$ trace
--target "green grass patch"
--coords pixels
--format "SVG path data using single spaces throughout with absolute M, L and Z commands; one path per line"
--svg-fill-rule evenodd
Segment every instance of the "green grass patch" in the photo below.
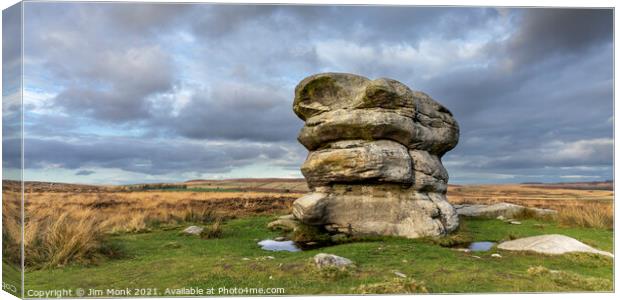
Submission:
M 156 288 L 161 297 L 166 288 L 214 288 L 216 293 L 220 287 L 276 287 L 284 289 L 284 294 L 294 295 L 303 294 L 418 293 L 543 292 L 583 291 L 588 290 L 611 291 L 609 283 L 613 281 L 613 260 L 605 257 L 588 254 L 575 254 L 552 256 L 496 250 L 473 253 L 458 252 L 430 239 L 410 239 L 391 237 L 376 237 L 299 252 L 271 252 L 260 249 L 257 241 L 283 235 L 279 232 L 268 231 L 266 225 L 274 216 L 229 219 L 220 224 L 221 234 L 218 238 L 205 239 L 195 236 L 178 235 L 181 228 L 174 230 L 155 229 L 151 232 L 139 234 L 121 234 L 109 237 L 124 250 L 124 258 L 111 259 L 89 267 L 77 266 L 38 270 L 26 270 L 26 289 L 95 288 L 93 289 Z M 456 235 L 458 240 L 497 241 L 518 237 L 555 233 L 567 235 L 609 252 L 613 245 L 613 231 L 599 229 L 558 227 L 553 221 L 524 220 L 522 225 L 511 225 L 498 220 L 462 219 L 464 225 Z M 356 265 L 355 269 L 344 272 L 321 272 L 313 269 L 312 256 L 322 252 L 350 258 Z M 547 274 L 533 274 L 530 268 L 539 267 L 562 272 L 563 278 Z M 501 258 L 490 257 L 492 253 L 501 253 Z M 407 278 L 400 278 L 395 272 L 405 274 Z

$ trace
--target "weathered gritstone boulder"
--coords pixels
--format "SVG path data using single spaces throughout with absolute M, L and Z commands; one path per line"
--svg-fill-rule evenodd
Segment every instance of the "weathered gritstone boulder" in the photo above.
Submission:
M 296 220 L 305 224 L 321 227 L 334 234 L 361 235 L 393 235 L 413 238 L 425 236 L 438 236 L 454 230 L 458 227 L 458 216 L 454 208 L 447 200 L 445 195 L 449 175 L 441 162 L 441 156 L 458 144 L 459 127 L 449 110 L 422 92 L 415 92 L 396 80 L 382 78 L 373 80 L 358 75 L 337 73 L 324 73 L 311 76 L 301 81 L 295 90 L 294 111 L 305 122 L 298 139 L 310 152 L 301 169 L 312 192 L 296 200 L 293 206 L 293 214 Z
M 303 127 L 298 138 L 299 142 L 312 151 L 324 146 L 330 142 L 334 141 L 354 139 L 376 140 L 379 139 L 391 139 L 406 146 L 414 140 L 415 125 L 412 118 L 408 117 L 389 111 L 381 109 L 363 109 L 345 110 L 341 109 L 335 111 L 327 112 L 310 118 L 306 120 L 306 126 Z
M 314 210 L 323 212 L 323 218 L 320 223 L 326 224 L 329 231 L 354 235 L 393 235 L 414 238 L 426 236 L 437 236 L 458 228 L 458 217 L 453 207 L 448 203 L 444 194 L 418 192 L 410 187 L 394 184 L 360 185 L 345 185 L 335 184 L 326 191 L 320 194 L 326 195 L 315 203 L 322 208 Z M 294 215 L 304 223 L 305 215 L 294 202 Z
M 541 217 L 556 214 L 557 212 L 551 209 L 535 208 L 526 207 L 510 203 L 500 202 L 502 203 L 497 203 L 488 205 L 482 204 L 461 204 L 455 205 L 456 210 L 459 215 L 469 217 L 495 218 L 499 217 L 506 218 L 513 218 L 527 214 Z
M 416 104 L 415 129 L 413 141 L 408 146 L 413 149 L 425 150 L 433 154 L 441 156 L 455 147 L 458 142 L 459 132 L 459 127 L 449 110 L 422 92 L 414 92 L 414 100 Z
M 406 147 L 398 143 L 387 140 L 382 140 L 374 142 L 369 142 L 358 140 L 337 142 L 330 144 L 324 149 L 311 152 L 301 168 L 302 172 L 311 188 L 315 186 L 324 186 L 334 182 L 344 183 L 349 182 L 362 182 L 371 180 L 381 182 L 412 183 L 412 162 Z
M 447 171 L 443 166 L 439 157 L 439 156 L 431 154 L 429 152 L 421 150 L 409 150 L 409 155 L 414 163 L 413 166 L 414 172 L 413 176 L 414 180 L 414 188 L 419 191 L 424 191 L 445 193 L 447 189 L 447 185 L 449 177 Z
M 415 109 L 415 104 L 413 100 L 413 92 L 405 85 L 395 80 L 382 78 L 375 80 L 353 74 L 333 73 L 323 73 L 308 77 L 300 82 L 295 90 L 295 98 L 293 106 L 294 112 L 304 121 L 313 116 L 327 112 L 345 109 L 384 108 L 409 117 L 414 117 Z

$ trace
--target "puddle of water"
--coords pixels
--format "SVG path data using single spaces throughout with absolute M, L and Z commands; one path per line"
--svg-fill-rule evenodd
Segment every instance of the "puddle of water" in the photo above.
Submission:
M 274 251 L 280 251 L 297 252 L 302 250 L 292 241 L 278 241 L 267 239 L 268 240 L 263 240 L 257 243 L 260 245 L 263 250 Z
M 473 242 L 469 245 L 468 249 L 472 251 L 487 251 L 491 249 L 496 243 L 492 242 L 484 241 L 480 241 L 482 242 Z

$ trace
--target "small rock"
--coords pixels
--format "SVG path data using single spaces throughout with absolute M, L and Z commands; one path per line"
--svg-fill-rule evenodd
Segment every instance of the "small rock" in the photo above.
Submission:
M 287 239 L 284 237 L 280 237 L 282 236 L 274 238 L 275 241 L 284 241 Z
M 319 244 L 317 242 L 311 241 L 312 242 L 307 242 L 306 245 L 309 246 L 313 246 Z
M 505 217 L 503 215 L 499 215 L 496 219 L 501 220 L 505 220 Z
M 404 259 L 401 261 L 404 263 L 408 263 L 408 260 Z
M 466 248 L 455 248 L 454 250 L 456 251 L 468 253 L 472 251 L 471 250 Z
M 394 273 L 394 275 L 395 275 L 402 278 L 406 278 L 407 276 L 404 274 L 400 272 L 396 271 L 392 273 Z
M 190 226 L 183 230 L 183 233 L 191 235 L 200 235 L 200 234 L 203 230 L 203 228 L 198 226 Z
M 499 258 L 503 257 L 501 255 L 497 253 L 494 253 L 490 256 L 492 257 Z
M 481 259 L 481 257 L 480 256 L 472 255 L 471 257 L 479 259 Z
M 245 257 L 243 258 L 242 259 L 242 260 L 247 261 L 251 260 L 250 259 L 246 257 Z
M 518 221 L 510 221 L 509 224 L 516 225 L 521 225 L 522 223 Z
M 335 267 L 343 269 L 349 266 L 354 262 L 346 258 L 334 255 L 332 254 L 320 253 L 314 256 L 314 261 L 316 265 L 319 269 L 326 267 Z

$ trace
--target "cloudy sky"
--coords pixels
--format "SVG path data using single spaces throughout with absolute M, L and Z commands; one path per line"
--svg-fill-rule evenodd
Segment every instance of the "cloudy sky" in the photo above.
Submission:
M 612 10 L 443 7 L 299 6 L 115 3 L 25 3 L 24 84 L 26 180 L 96 183 L 123 183 L 188 180 L 198 178 L 269 177 L 300 177 L 299 167 L 308 153 L 295 139 L 303 123 L 292 112 L 294 86 L 307 75 L 326 71 L 356 73 L 371 78 L 390 77 L 427 93 L 450 109 L 461 125 L 460 144 L 443 158 L 453 183 L 611 180 L 613 165 L 613 55 Z M 5 164 L 14 152 L 5 146 Z M 14 137 L 5 129 L 5 145 Z M 10 62 L 10 51 L 3 60 Z M 5 92 L 6 100 L 15 95 Z

